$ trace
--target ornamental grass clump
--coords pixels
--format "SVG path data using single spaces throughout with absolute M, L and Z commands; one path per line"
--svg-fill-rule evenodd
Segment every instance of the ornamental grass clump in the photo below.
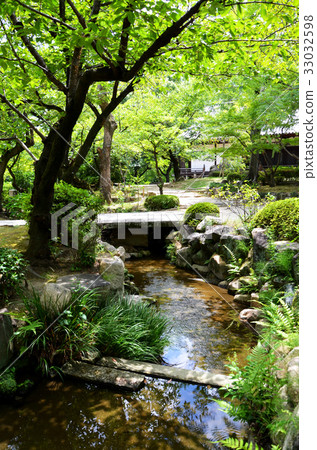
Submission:
M 145 303 L 132 301 L 128 296 L 108 301 L 104 308 L 99 312 L 98 317 L 99 328 L 97 336 L 97 346 L 101 354 L 145 361 L 151 361 L 155 362 L 159 361 L 164 349 L 168 342 L 166 333 L 168 329 L 169 325 L 168 319 L 165 317 L 154 308 Z
M 173 195 L 157 195 L 149 197 L 145 200 L 144 207 L 149 211 L 157 211 L 175 208 L 179 206 L 179 200 L 177 196 Z
M 269 228 L 273 234 L 274 238 L 282 240 L 298 241 L 299 237 L 299 198 L 291 198 L 289 199 L 281 200 L 273 202 L 267 205 L 254 216 L 251 223 L 252 228 L 260 227 L 261 228 Z
M 208 215 L 214 215 L 218 216 L 220 212 L 218 206 L 212 203 L 208 202 L 200 202 L 190 206 L 186 211 L 184 218 L 184 223 L 190 226 L 195 227 Z

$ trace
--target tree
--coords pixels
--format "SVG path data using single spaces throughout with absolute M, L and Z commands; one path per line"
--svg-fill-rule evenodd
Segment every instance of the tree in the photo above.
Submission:
M 103 3 L 99 0 L 83 2 L 76 0 L 51 0 L 44 3 L 25 3 L 21 0 L 11 0 L 0 4 L 1 24 L 1 59 L 3 91 L 0 95 L 0 101 L 31 126 L 38 141 L 42 142 L 42 153 L 35 167 L 35 178 L 32 195 L 32 209 L 29 232 L 30 238 L 27 254 L 30 259 L 49 257 L 50 211 L 54 194 L 54 184 L 59 176 L 70 181 L 77 172 L 103 125 L 104 121 L 133 90 L 135 85 L 143 75 L 145 68 L 149 71 L 167 66 L 175 70 L 187 60 L 187 65 L 192 71 L 205 64 L 215 53 L 223 51 L 223 45 L 233 39 L 231 35 L 223 40 L 223 25 L 230 31 L 230 13 L 241 7 L 221 1 L 199 0 L 187 9 L 187 2 L 156 1 L 120 2 Z M 90 107 L 97 115 L 76 156 L 68 160 L 74 131 L 83 112 Z M 107 82 L 112 90 L 112 95 L 106 108 L 100 113 L 91 101 L 94 85 Z M 263 4 L 263 14 L 270 10 L 283 10 L 288 8 L 288 3 Z M 253 17 L 253 26 L 244 35 L 247 42 L 253 32 L 254 24 L 257 20 Z M 263 31 L 263 20 L 258 20 Z

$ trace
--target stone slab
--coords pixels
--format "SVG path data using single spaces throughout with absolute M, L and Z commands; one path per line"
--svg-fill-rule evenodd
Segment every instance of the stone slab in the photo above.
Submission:
M 176 380 L 190 383 L 214 386 L 219 387 L 230 384 L 230 379 L 227 375 L 213 373 L 205 371 L 200 371 L 190 370 L 168 366 L 165 366 L 146 362 L 132 361 L 121 358 L 104 357 L 94 363 L 104 367 L 105 367 L 131 371 L 132 372 L 141 373 L 155 377 Z
M 113 368 L 94 365 L 76 361 L 71 361 L 64 364 L 61 370 L 64 375 L 83 381 L 107 385 L 135 391 L 140 389 L 144 384 L 144 377 L 141 375 Z

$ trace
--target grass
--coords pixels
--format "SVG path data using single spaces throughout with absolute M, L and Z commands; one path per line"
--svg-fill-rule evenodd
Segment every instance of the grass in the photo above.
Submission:
M 0 226 L 0 247 L 12 248 L 20 252 L 25 252 L 27 248 L 29 239 L 28 234 L 28 227 L 25 225 L 21 226 L 17 226 L 13 227 L 7 226 Z
M 161 355 L 168 342 L 167 337 L 162 337 L 168 327 L 168 320 L 153 307 L 149 307 L 146 303 L 133 301 L 128 297 L 123 297 L 106 302 L 105 306 L 97 315 L 99 326 L 99 330 L 97 336 L 97 347 L 103 354 L 108 355 L 122 357 L 144 361 L 159 361 Z
M 169 184 L 168 187 L 178 189 L 184 189 L 184 190 L 188 189 L 192 190 L 207 189 L 209 186 L 210 182 L 220 182 L 222 178 L 214 177 L 206 177 L 204 178 L 198 178 L 196 179 L 192 178 L 187 180 L 175 182 Z

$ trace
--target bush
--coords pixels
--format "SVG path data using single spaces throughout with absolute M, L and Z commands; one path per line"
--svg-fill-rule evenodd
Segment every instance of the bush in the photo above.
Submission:
M 55 185 L 54 198 L 52 212 L 58 211 L 60 209 L 70 203 L 74 203 L 78 207 L 82 206 L 89 210 L 90 209 L 99 212 L 104 202 L 102 198 L 99 195 L 91 193 L 91 192 L 85 189 L 77 188 L 71 185 L 64 182 L 65 181 L 61 181 Z
M 0 247 L 0 299 L 5 299 L 9 297 L 14 291 L 18 290 L 20 283 L 24 278 L 26 266 L 26 262 L 21 254 L 15 250 L 11 249 L 5 248 Z
M 235 181 L 241 181 L 242 178 L 240 174 L 236 172 L 231 172 L 227 174 L 226 178 L 228 183 L 231 183 Z
M 186 210 L 184 218 L 184 223 L 189 225 L 193 227 L 195 227 L 202 221 L 205 216 L 210 215 L 219 215 L 219 210 L 218 206 L 212 203 L 206 202 L 200 202 L 193 205 L 192 205 Z
M 14 197 L 5 196 L 3 200 L 3 206 L 7 213 L 10 218 L 15 219 L 19 219 L 28 220 L 30 212 L 32 207 L 31 202 L 31 193 L 19 193 Z
M 267 205 L 254 216 L 251 222 L 252 228 L 260 227 L 263 228 L 268 228 L 272 231 L 274 239 L 299 240 L 299 198 L 289 198 L 291 199 L 280 200 Z
M 77 188 L 62 181 L 55 185 L 54 200 L 52 208 L 52 212 L 55 212 L 70 203 L 74 203 L 78 207 L 82 206 L 88 210 L 92 210 L 99 212 L 104 202 L 102 198 L 98 195 L 93 194 L 89 191 L 85 189 Z M 11 218 L 28 220 L 32 208 L 31 201 L 31 193 L 20 193 L 13 197 L 6 196 L 3 201 L 3 205 L 6 211 Z
M 157 211 L 169 209 L 174 208 L 179 206 L 179 200 L 177 196 L 171 195 L 155 195 L 157 196 L 152 196 L 147 198 L 145 201 L 144 205 L 147 210 L 152 211 Z

